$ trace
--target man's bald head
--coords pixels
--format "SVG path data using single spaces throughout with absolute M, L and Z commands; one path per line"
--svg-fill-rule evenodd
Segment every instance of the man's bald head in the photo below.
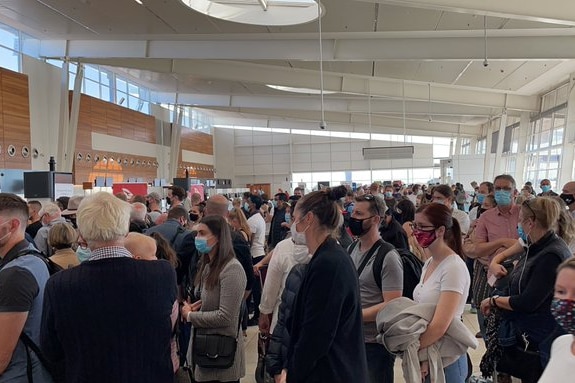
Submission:
M 152 238 L 146 235 L 134 232 L 130 232 L 127 236 L 124 245 L 128 251 L 132 254 L 135 259 L 150 260 L 157 260 L 156 253 L 157 248 L 156 241 Z
M 207 200 L 206 207 L 204 211 L 204 216 L 211 216 L 215 215 L 223 217 L 227 217 L 229 210 L 228 211 L 229 202 L 227 198 L 220 194 L 218 194 L 211 197 Z

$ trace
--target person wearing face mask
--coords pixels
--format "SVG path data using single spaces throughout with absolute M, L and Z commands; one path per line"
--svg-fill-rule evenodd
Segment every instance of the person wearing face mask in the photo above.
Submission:
M 548 360 L 551 343 L 558 334 L 555 321 L 550 311 L 553 294 L 553 288 L 557 267 L 566 259 L 571 257 L 571 253 L 565 243 L 554 231 L 554 226 L 560 216 L 560 205 L 551 198 L 539 197 L 522 203 L 520 210 L 518 230 L 520 236 L 524 237 L 526 249 L 510 274 L 508 296 L 501 296 L 495 295 L 482 301 L 481 308 L 484 315 L 489 314 L 492 307 L 496 307 L 502 311 L 503 320 L 511 324 L 514 331 L 511 335 L 516 337 L 516 346 L 520 348 L 526 348 L 531 351 L 539 352 L 540 360 L 540 368 L 533 372 L 530 377 L 516 376 L 523 379 L 523 382 L 536 382 Z M 510 370 L 509 366 L 520 365 L 524 356 L 521 353 L 506 363 L 500 363 L 499 370 L 517 376 L 517 371 Z M 504 354 L 513 355 L 504 348 Z
M 461 238 L 461 231 L 458 221 L 454 219 L 450 208 L 442 204 L 433 204 L 423 205 L 416 211 L 413 232 L 419 244 L 428 251 L 430 257 L 424 264 L 420 282 L 413 291 L 414 302 L 436 304 L 435 312 L 426 330 L 420 337 L 420 351 L 435 343 L 446 333 L 452 320 L 461 320 L 464 311 L 470 284 L 470 277 L 466 266 L 463 260 L 464 255 Z M 444 367 L 445 383 L 464 383 L 467 376 L 467 357 L 464 353 L 452 364 Z M 430 382 L 428 362 L 423 362 L 421 366 L 422 374 L 426 382 Z
M 565 377 L 575 375 L 575 258 L 571 258 L 563 262 L 558 268 L 556 281 L 554 298 L 551 304 L 551 313 L 559 325 L 566 333 L 554 340 L 551 349 L 551 356 L 549 362 L 538 383 L 554 383 L 564 381 Z
M 184 302 L 181 312 L 183 318 L 192 324 L 194 328 L 194 333 L 188 348 L 188 359 L 194 363 L 193 376 L 195 381 L 226 382 L 238 382 L 245 374 L 244 337 L 239 334 L 240 311 L 246 284 L 246 277 L 242 266 L 235 256 L 232 243 L 230 226 L 222 216 L 211 215 L 203 218 L 199 225 L 195 239 L 195 246 L 201 255 L 200 267 L 196 277 L 196 297 L 200 299 L 192 304 Z M 222 336 L 236 346 L 231 366 L 226 368 L 222 367 L 212 368 L 200 362 L 199 357 L 208 354 L 212 351 L 219 355 L 218 340 Z M 199 339 L 205 340 L 200 343 Z
M 565 184 L 562 190 L 560 197 L 565 203 L 571 215 L 575 218 L 575 181 L 570 181 Z
M 464 247 L 467 257 L 476 260 L 474 267 L 472 284 L 473 300 L 477 305 L 493 293 L 493 288 L 488 283 L 488 268 L 491 261 L 497 254 L 513 246 L 518 238 L 517 227 L 519 219 L 519 207 L 513 203 L 517 194 L 515 181 L 512 176 L 504 174 L 494 178 L 494 195 L 497 207 L 484 212 L 476 222 L 473 236 L 465 242 Z M 481 337 L 485 336 L 484 316 L 479 309 L 477 313 Z
M 384 191 L 383 195 L 379 194 L 376 194 L 383 198 L 383 199 L 386 205 L 392 212 L 395 208 L 396 203 L 397 205 L 397 200 L 394 196 L 394 189 L 392 185 L 386 185 L 384 189 Z
M 463 235 L 465 235 L 469 229 L 470 223 L 469 216 L 464 211 L 457 209 L 453 209 L 455 195 L 452 189 L 449 185 L 439 185 L 434 188 L 432 202 L 442 204 L 446 206 L 451 209 L 453 218 L 457 220 L 461 229 Z
M 259 323 L 259 330 L 264 334 L 268 335 L 273 331 L 277 321 L 278 313 L 278 309 L 281 302 L 280 298 L 284 288 L 287 277 L 292 268 L 297 264 L 307 264 L 311 258 L 306 245 L 296 245 L 290 237 L 279 242 L 274 249 L 270 260 L 268 266 L 265 283 L 263 289 L 259 308 L 260 312 Z M 270 315 L 272 316 L 270 323 Z
M 393 367 L 395 359 L 394 355 L 388 352 L 382 344 L 376 342 L 377 330 L 375 324 L 376 315 L 389 301 L 402 296 L 403 284 L 403 265 L 399 255 L 393 246 L 383 242 L 379 233 L 379 224 L 385 217 L 386 206 L 382 199 L 376 196 L 367 195 L 360 197 L 356 197 L 354 209 L 349 220 L 349 227 L 353 235 L 358 236 L 358 241 L 351 245 L 348 250 L 357 270 L 361 298 L 365 348 L 367 357 L 368 383 L 374 383 L 378 382 L 393 383 L 394 373 Z M 374 276 L 375 258 L 383 257 L 379 283 L 375 281 Z M 381 248 L 389 251 L 381 252 Z M 405 202 L 412 203 L 406 199 Z
M 282 226 L 283 223 L 285 222 L 287 202 L 287 197 L 285 193 L 277 193 L 274 197 L 274 213 L 270 223 L 270 227 L 268 239 L 268 247 L 271 251 L 280 241 L 284 239 L 286 234 L 289 229 Z
M 292 239 L 296 245 L 306 245 L 312 257 L 292 307 L 292 315 L 288 325 L 290 332 L 290 339 L 287 355 L 287 368 L 284 372 L 289 383 L 318 382 L 343 383 L 368 381 L 362 325 L 362 315 L 357 274 L 354 264 L 349 256 L 333 236 L 344 222 L 336 201 L 347 194 L 344 185 L 333 189 L 329 188 L 307 194 L 298 201 L 293 218 L 294 223 L 291 227 Z
M 548 179 L 542 179 L 540 183 L 540 187 L 542 191 L 542 192 L 536 195 L 539 197 L 544 196 L 548 197 L 553 196 L 557 196 L 559 195 L 552 190 L 551 181 Z
M 21 382 L 28 382 L 27 371 L 27 350 L 19 334 L 23 333 L 33 340 L 35 344 L 40 344 L 39 339 L 43 307 L 44 290 L 49 274 L 46 264 L 37 256 L 32 253 L 35 249 L 30 243 L 25 240 L 25 231 L 28 218 L 28 207 L 25 201 L 13 194 L 0 193 L 0 313 L 0 381 Z M 49 383 L 53 381 L 34 353 L 30 353 L 32 370 L 30 374 L 34 382 Z
M 493 195 L 493 183 L 488 181 L 484 181 L 478 186 L 477 191 L 474 197 L 475 201 L 468 215 L 470 222 L 470 227 L 474 226 L 474 223 L 479 217 L 483 211 L 482 206 L 487 195 Z

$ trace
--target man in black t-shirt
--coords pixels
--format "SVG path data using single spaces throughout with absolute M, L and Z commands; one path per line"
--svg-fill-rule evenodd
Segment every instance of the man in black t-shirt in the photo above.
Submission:
M 23 332 L 38 346 L 42 312 L 42 308 L 45 284 L 49 277 L 47 266 L 40 258 L 34 255 L 25 255 L 35 249 L 24 239 L 26 226 L 29 216 L 27 203 L 15 194 L 0 193 L 0 381 L 15 381 L 22 382 L 27 381 L 31 378 L 36 383 L 52 382 L 47 372 L 39 362 L 35 353 L 30 352 L 32 371 L 30 377 L 27 372 L 28 362 L 26 348 L 20 336 Z

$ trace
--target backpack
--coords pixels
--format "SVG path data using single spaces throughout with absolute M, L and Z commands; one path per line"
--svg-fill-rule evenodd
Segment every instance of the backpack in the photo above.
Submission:
M 422 273 L 423 262 L 409 250 L 402 248 L 396 248 L 389 243 L 382 240 L 373 245 L 378 246 L 372 269 L 375 281 L 380 290 L 382 289 L 381 280 L 381 273 L 385 256 L 390 251 L 395 249 L 399 254 L 403 268 L 403 296 L 413 299 L 413 291 L 420 281 Z M 359 241 L 352 243 L 348 249 L 348 253 L 351 253 Z M 364 262 L 365 264 L 372 257 L 369 253 Z M 369 250 L 372 252 L 373 247 Z M 364 269 L 360 266 L 361 271 Z
M 44 256 L 44 254 L 37 250 L 30 247 L 19 251 L 17 256 L 15 258 L 22 256 L 28 255 L 32 255 L 36 256 L 42 260 L 46 265 L 50 276 L 51 276 L 58 272 L 64 270 L 61 266 L 57 264 L 50 259 Z

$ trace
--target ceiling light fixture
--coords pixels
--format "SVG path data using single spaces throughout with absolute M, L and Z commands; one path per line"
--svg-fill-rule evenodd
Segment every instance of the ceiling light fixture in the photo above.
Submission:
M 275 26 L 303 24 L 314 20 L 317 16 L 320 5 L 313 0 L 180 0 L 183 4 L 192 9 L 205 15 L 224 20 L 234 22 L 253 25 Z
M 140 0 L 133 0 L 140 5 L 143 5 L 143 2 Z
M 305 88 L 294 87 L 275 85 L 266 84 L 267 87 L 277 90 L 288 92 L 303 94 L 316 95 L 320 95 L 322 92 L 322 90 L 317 89 Z M 335 94 L 339 92 L 331 91 L 327 91 L 323 90 L 323 95 L 324 94 Z

